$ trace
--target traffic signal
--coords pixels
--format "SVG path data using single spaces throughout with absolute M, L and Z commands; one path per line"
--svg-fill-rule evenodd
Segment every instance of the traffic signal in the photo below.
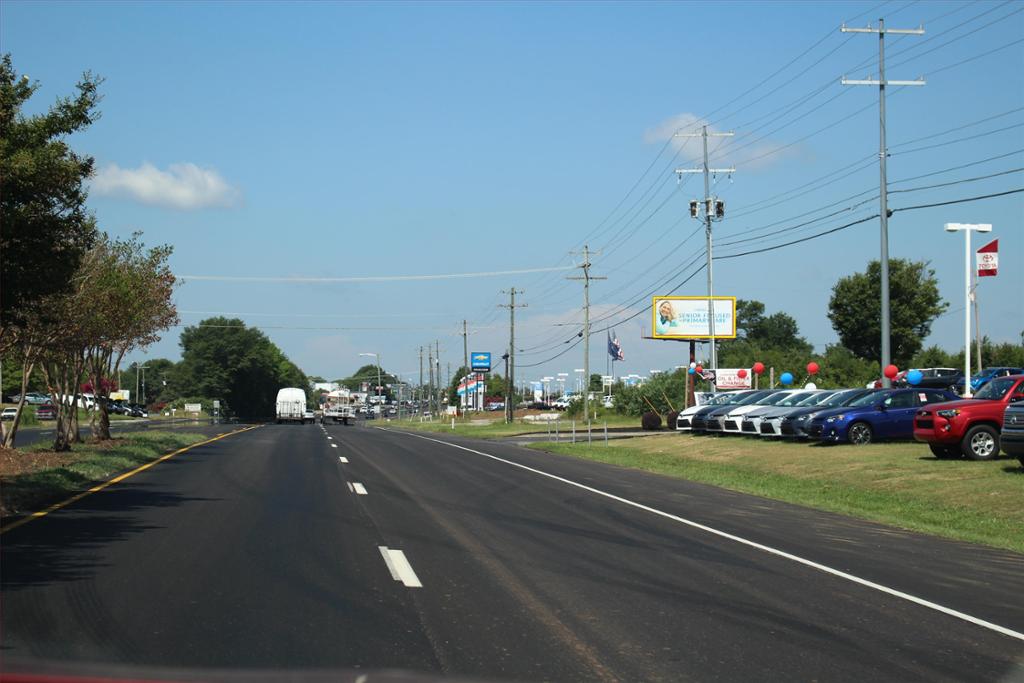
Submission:
M 715 216 L 718 218 L 723 218 L 725 214 L 725 208 L 724 201 L 720 200 L 715 200 Z
M 691 217 L 696 218 L 698 217 L 698 202 L 695 200 L 690 200 L 690 213 Z

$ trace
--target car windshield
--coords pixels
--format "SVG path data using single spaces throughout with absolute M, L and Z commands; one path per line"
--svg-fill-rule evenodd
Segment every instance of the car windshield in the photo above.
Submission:
M 1011 377 L 1001 377 L 990 382 L 980 389 L 974 396 L 975 399 L 994 400 L 1001 400 L 1011 389 L 1016 384 L 1016 380 Z
M 764 399 L 773 393 L 769 391 L 755 391 L 736 402 L 736 405 L 748 405 L 758 403 L 762 403 Z
M 790 407 L 798 405 L 808 398 L 816 395 L 814 393 L 806 392 L 800 392 L 786 396 L 775 405 L 783 407 Z
M 836 395 L 836 392 L 818 392 L 812 394 L 809 396 L 804 398 L 800 403 L 796 404 L 799 407 L 805 407 L 825 405 L 830 398 Z
M 847 404 L 849 407 L 859 407 L 872 405 L 880 402 L 892 395 L 893 395 L 893 392 L 871 392 Z

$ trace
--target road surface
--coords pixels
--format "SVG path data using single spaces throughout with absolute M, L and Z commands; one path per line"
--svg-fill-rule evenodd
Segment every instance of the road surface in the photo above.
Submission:
M 199 669 L 394 669 L 494 680 L 620 681 L 795 680 L 1004 681 L 1024 678 L 1024 556 L 942 540 L 710 487 L 496 443 L 396 432 L 371 422 L 354 426 L 266 425 L 188 451 L 66 508 L 2 534 L 3 666 L 11 670 L 57 661 Z

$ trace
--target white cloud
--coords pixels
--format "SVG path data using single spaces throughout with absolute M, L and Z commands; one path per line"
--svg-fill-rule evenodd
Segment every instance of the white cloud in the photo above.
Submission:
M 800 153 L 801 145 L 786 146 L 786 143 L 761 139 L 762 133 L 737 130 L 732 138 L 721 138 L 709 139 L 709 154 L 712 165 L 724 166 L 738 164 L 748 169 L 761 168 L 787 157 Z M 673 149 L 678 150 L 686 146 L 687 152 L 687 160 L 699 160 L 703 155 L 699 137 L 674 137 L 676 133 L 698 133 L 706 121 L 694 114 L 685 112 L 671 116 L 645 131 L 643 138 L 646 143 L 664 142 L 671 139 Z M 708 129 L 709 133 L 726 132 L 709 124 Z
M 135 169 L 121 168 L 116 164 L 111 164 L 98 171 L 92 181 L 92 188 L 101 195 L 126 197 L 142 203 L 184 210 L 192 210 L 210 207 L 230 207 L 236 205 L 240 198 L 240 191 L 231 185 L 214 169 L 200 167 L 192 163 L 171 164 L 165 172 L 147 162 Z

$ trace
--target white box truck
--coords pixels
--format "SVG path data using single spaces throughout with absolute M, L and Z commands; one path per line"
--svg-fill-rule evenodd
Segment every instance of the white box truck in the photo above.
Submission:
M 283 388 L 279 390 L 276 403 L 276 420 L 278 424 L 285 422 L 297 422 L 304 425 L 307 421 L 305 416 L 306 410 L 306 396 L 303 389 L 291 387 L 293 388 Z
M 348 425 L 355 415 L 355 410 L 352 398 L 352 393 L 346 388 L 342 387 L 334 391 L 329 392 L 325 397 L 323 417 L 323 422 L 332 422 L 336 424 L 339 422 Z

